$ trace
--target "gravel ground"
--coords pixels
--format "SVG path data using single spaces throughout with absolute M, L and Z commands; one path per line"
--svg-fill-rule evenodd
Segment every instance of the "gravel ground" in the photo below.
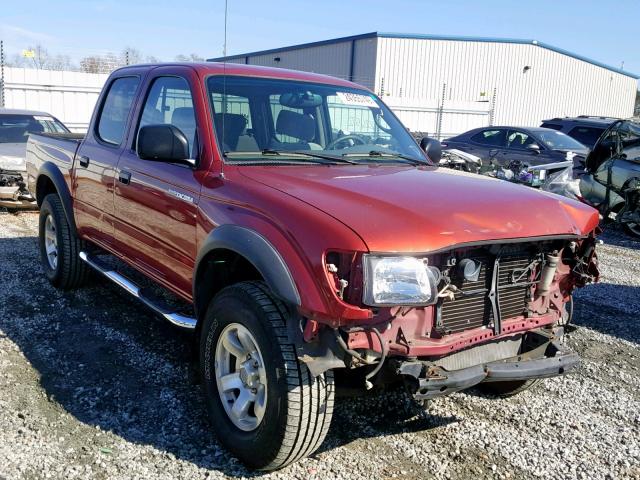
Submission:
M 569 337 L 569 343 L 584 358 L 577 372 L 562 378 L 551 379 L 514 398 L 499 401 L 470 391 L 431 401 L 426 413 L 420 413 L 402 392 L 390 392 L 357 399 L 339 399 L 330 434 L 318 454 L 268 476 L 249 473 L 219 446 L 207 423 L 199 389 L 188 363 L 192 353 L 188 336 L 159 321 L 141 307 L 104 283 L 72 293 L 57 292 L 45 281 L 37 262 L 37 214 L 0 215 L 0 479 L 54 478 L 231 478 L 259 476 L 290 479 L 449 478 L 640 478 L 640 243 L 615 230 L 606 232 L 600 254 L 603 274 L 601 283 L 581 290 L 576 299 L 575 321 L 579 326 Z

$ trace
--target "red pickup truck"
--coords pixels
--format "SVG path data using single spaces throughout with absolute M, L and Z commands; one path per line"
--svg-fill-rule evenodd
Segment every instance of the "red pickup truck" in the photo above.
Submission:
M 175 325 L 192 330 L 198 346 L 201 381 L 212 422 L 220 441 L 249 467 L 277 469 L 314 452 L 327 434 L 334 403 L 334 371 L 365 388 L 402 380 L 418 401 L 477 386 L 499 395 L 514 394 L 542 378 L 566 373 L 579 361 L 563 344 L 563 327 L 570 319 L 572 290 L 598 279 L 595 240 L 598 212 L 583 204 L 509 183 L 437 167 L 440 143 L 425 137 L 419 145 L 378 97 L 354 83 L 321 75 L 243 65 L 206 63 L 130 66 L 112 73 L 99 99 L 87 136 L 32 134 L 27 147 L 28 181 L 40 207 L 40 251 L 45 274 L 55 287 L 69 289 L 83 286 L 96 270 Z M 137 275 L 173 294 L 181 303 L 169 302 L 132 278 Z

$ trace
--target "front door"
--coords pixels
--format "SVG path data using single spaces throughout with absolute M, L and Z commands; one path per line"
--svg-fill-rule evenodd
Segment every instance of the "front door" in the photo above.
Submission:
M 539 142 L 531 135 L 521 130 L 508 130 L 507 141 L 505 148 L 500 150 L 497 159 L 499 164 L 504 167 L 508 167 L 509 163 L 514 161 L 518 161 L 522 164 L 532 166 L 550 163 L 555 160 L 551 157 L 547 148 Z
M 129 145 L 124 149 L 117 167 L 115 194 L 116 236 L 118 248 L 132 263 L 162 284 L 184 297 L 191 296 L 191 282 L 196 253 L 196 218 L 201 185 L 197 177 L 199 150 L 192 87 L 188 76 L 164 75 L 156 73 L 147 80 L 145 96 L 136 113 L 137 128 L 132 129 Z M 166 162 L 140 159 L 136 152 L 136 139 L 139 128 L 152 124 L 170 124 L 180 129 L 188 139 L 193 166 Z M 162 68 L 153 72 L 162 72 Z M 175 66 L 171 71 L 176 72 Z

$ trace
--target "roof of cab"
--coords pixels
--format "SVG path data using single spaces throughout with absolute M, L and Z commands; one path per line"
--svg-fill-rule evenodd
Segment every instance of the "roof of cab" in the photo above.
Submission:
M 114 73 L 143 68 L 151 69 L 170 66 L 191 68 L 197 71 L 200 76 L 213 75 L 223 75 L 250 76 L 266 78 L 294 80 L 348 87 L 352 88 L 367 89 L 361 85 L 345 80 L 339 78 L 326 75 L 300 71 L 280 68 L 229 63 L 209 62 L 173 62 L 169 63 L 139 64 L 122 67 L 113 72 Z

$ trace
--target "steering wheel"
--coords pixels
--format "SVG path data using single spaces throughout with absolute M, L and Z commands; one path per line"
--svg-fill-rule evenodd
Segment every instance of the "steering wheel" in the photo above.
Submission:
M 328 144 L 325 148 L 325 150 L 333 150 L 338 145 L 346 141 L 352 140 L 352 145 L 349 146 L 354 146 L 358 144 L 361 145 L 365 145 L 367 142 L 363 138 L 358 135 L 352 134 L 348 134 L 336 139 Z

